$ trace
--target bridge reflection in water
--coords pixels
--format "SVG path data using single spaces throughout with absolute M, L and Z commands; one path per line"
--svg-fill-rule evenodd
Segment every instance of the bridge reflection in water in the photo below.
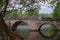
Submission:
M 15 25 L 15 30 L 18 35 L 24 40 L 40 40 L 42 38 L 40 37 L 41 38 L 37 37 L 40 35 L 39 33 L 41 33 L 41 37 L 42 36 L 45 36 L 45 38 L 48 37 L 46 38 L 50 37 L 55 36 L 55 35 L 57 31 L 55 30 L 57 30 L 56 26 L 51 23 L 44 23 L 44 25 L 43 25 L 38 29 L 40 30 L 37 30 L 33 31 L 35 30 L 30 30 L 29 27 L 30 26 L 26 23 L 22 21 L 23 22 L 18 23 L 20 24 L 15 23 L 13 26 L 14 27 Z M 36 34 L 34 33 L 38 33 L 38 34 Z M 14 28 L 13 27 L 13 29 L 14 29 Z M 29 36 L 30 36 L 30 37 L 29 38 Z M 40 32 L 40 31 L 41 31 L 41 32 Z
M 24 39 L 29 37 L 30 30 L 28 24 L 24 22 L 22 22 L 18 25 L 17 26 L 16 31 L 18 35 L 20 35 L 23 39 L 24 37 Z
M 15 20 L 10 20 L 7 24 L 9 23 L 11 27 L 10 28 L 12 28 L 12 30 L 14 30 L 22 38 L 22 40 L 60 40 L 60 21 L 58 20 L 59 21 L 51 20 L 51 19 L 49 20 L 49 19 L 34 20 L 34 19 L 32 20 L 32 19 L 29 20 L 27 18 L 26 20 L 23 19 L 21 20 L 21 19 L 19 19 L 17 20 L 15 19 Z M 44 23 L 50 23 L 50 22 L 56 26 L 57 29 L 55 30 L 57 31 L 55 35 L 53 35 L 53 37 L 46 37 L 40 34 L 38 30 L 40 26 Z M 21 23 L 20 21 L 22 21 Z M 24 23 L 24 22 L 26 22 Z M 10 23 L 9 22 L 10 22 Z M 9 26 L 9 25 L 8 26 Z M 46 25 L 45 25 L 46 26 Z M 48 27 L 48 26 L 47 26 Z M 54 27 L 53 27 L 54 28 Z M 54 32 L 53 32 L 54 33 Z

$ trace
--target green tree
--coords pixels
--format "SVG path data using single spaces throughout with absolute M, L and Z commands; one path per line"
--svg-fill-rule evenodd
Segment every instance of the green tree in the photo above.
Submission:
M 34 8 L 31 8 L 25 12 L 26 16 L 31 16 L 29 17 L 34 16 L 39 16 L 39 15 L 38 11 Z
M 18 17 L 18 15 L 17 11 L 12 11 L 12 12 L 7 14 L 7 17 Z
M 16 33 L 11 30 L 7 25 L 4 20 L 5 19 L 3 19 L 6 14 L 6 9 L 9 2 L 9 0 L 0 0 L 0 32 L 2 36 L 1 35 L 2 39 L 3 40 L 8 40 L 8 36 L 9 36 L 11 40 L 21 40 Z
M 39 16 L 44 17 L 52 17 L 52 13 L 46 14 L 48 13 L 40 13 Z
M 60 2 L 58 2 L 54 10 L 53 11 L 53 17 L 60 18 Z

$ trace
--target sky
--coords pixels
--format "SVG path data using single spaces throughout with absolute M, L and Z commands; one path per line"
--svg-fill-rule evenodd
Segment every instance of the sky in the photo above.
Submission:
M 50 4 L 48 4 L 48 2 L 45 2 L 45 3 L 41 3 L 41 5 L 44 5 L 44 6 L 41 6 L 41 9 L 39 10 L 40 13 L 52 13 L 53 12 L 53 9 L 50 7 Z M 50 1 L 53 1 L 51 0 L 49 1 L 49 3 L 50 3 Z M 49 6 L 49 7 L 48 7 Z
M 46 6 L 42 7 L 41 8 L 39 11 L 41 13 L 52 13 L 53 11 L 54 10 L 50 7 Z

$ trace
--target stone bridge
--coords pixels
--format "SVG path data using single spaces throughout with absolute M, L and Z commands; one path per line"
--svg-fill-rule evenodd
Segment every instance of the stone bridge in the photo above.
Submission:
M 54 24 L 57 28 L 57 33 L 54 37 L 50 38 L 45 38 L 39 34 L 39 33 L 34 31 L 30 33 L 30 35 L 28 39 L 26 40 L 60 40 L 60 19 L 58 18 L 54 18 L 42 17 L 18 17 L 14 18 L 4 18 L 5 21 L 7 25 L 8 25 L 11 29 L 13 25 L 17 25 L 14 23 L 18 22 L 22 22 L 20 21 L 26 22 L 29 26 L 30 30 L 38 30 L 41 24 L 42 25 L 44 23 L 50 22 Z M 32 35 L 33 35 L 33 36 L 32 37 Z

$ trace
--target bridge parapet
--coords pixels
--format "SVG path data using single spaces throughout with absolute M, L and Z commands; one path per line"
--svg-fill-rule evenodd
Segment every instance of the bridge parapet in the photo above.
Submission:
M 56 18 L 44 17 L 9 17 L 11 18 L 6 17 L 3 19 L 8 20 L 31 20 L 42 21 L 60 21 L 60 18 Z

